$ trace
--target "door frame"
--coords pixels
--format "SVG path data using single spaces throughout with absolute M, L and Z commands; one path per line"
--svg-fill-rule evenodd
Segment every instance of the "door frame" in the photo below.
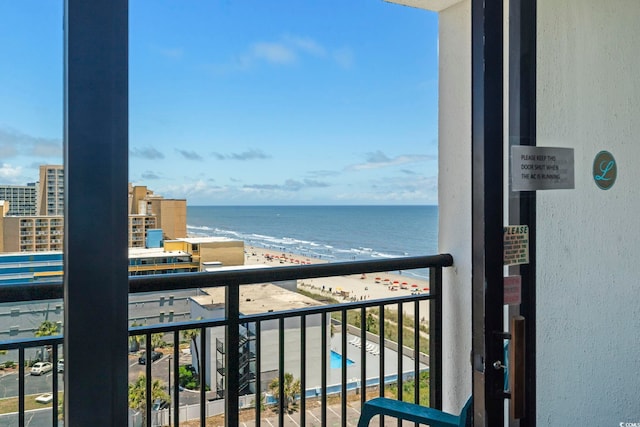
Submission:
M 472 350 L 471 358 L 474 405 L 474 425 L 479 426 L 494 426 L 505 425 L 504 401 L 511 396 L 504 388 L 505 341 L 503 278 L 505 274 L 503 240 L 505 220 L 505 202 L 508 209 L 508 224 L 525 224 L 529 226 L 530 264 L 509 268 L 509 274 L 521 275 L 522 280 L 522 304 L 509 309 L 509 315 L 523 315 L 526 320 L 525 396 L 526 416 L 519 419 L 519 426 L 535 425 L 535 227 L 536 205 L 535 192 L 511 193 L 505 183 L 505 146 L 517 145 L 535 145 L 535 104 L 536 0 L 471 0 L 472 56 Z M 508 100 L 509 144 L 505 144 L 504 125 L 505 110 L 504 7 L 506 2 L 509 10 L 509 63 Z

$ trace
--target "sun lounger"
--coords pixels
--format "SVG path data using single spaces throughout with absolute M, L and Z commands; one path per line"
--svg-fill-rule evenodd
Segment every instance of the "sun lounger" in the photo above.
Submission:
M 406 420 L 429 425 L 432 427 L 462 427 L 471 425 L 473 411 L 472 406 L 473 398 L 469 399 L 458 416 L 443 411 L 414 404 L 383 397 L 379 397 L 368 401 L 363 405 L 358 427 L 365 427 L 369 425 L 369 421 L 376 415 L 384 415 L 393 417 L 402 420 Z

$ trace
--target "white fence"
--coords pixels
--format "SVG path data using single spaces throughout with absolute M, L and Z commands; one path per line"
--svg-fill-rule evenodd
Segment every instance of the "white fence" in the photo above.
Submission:
M 169 409 L 165 409 L 157 411 L 152 411 L 152 427 L 173 425 L 173 407 L 169 414 Z M 186 421 L 200 418 L 200 404 L 183 405 L 179 407 L 181 421 Z M 224 414 L 225 408 L 224 409 L 225 402 L 224 398 L 206 402 L 206 417 Z M 141 412 L 130 413 L 129 420 L 129 427 L 143 427 L 143 416 Z M 240 396 L 239 401 L 240 408 L 254 407 L 254 395 L 246 395 Z

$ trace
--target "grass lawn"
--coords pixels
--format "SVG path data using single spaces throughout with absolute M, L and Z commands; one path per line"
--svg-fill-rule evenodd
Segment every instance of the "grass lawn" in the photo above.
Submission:
M 18 411 L 18 399 L 19 398 L 15 397 L 0 399 L 0 414 L 12 413 Z M 27 411 L 35 409 L 48 408 L 52 408 L 52 402 L 45 404 L 39 403 L 35 401 L 36 397 L 44 393 L 39 394 L 27 395 L 25 397 L 25 410 Z M 61 399 L 63 395 L 63 392 L 58 392 L 58 399 Z

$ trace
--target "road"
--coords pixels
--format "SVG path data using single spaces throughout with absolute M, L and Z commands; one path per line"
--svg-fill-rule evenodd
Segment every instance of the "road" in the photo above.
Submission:
M 54 374 L 53 371 L 40 376 L 31 376 L 29 373 L 25 374 L 25 395 L 35 394 L 39 394 L 52 391 L 53 375 L 58 375 L 59 383 L 59 390 L 63 390 L 62 374 Z M 0 398 L 15 397 L 18 395 L 18 375 L 17 371 L 12 373 L 8 373 L 0 377 Z
M 52 412 L 50 408 L 45 408 L 36 410 L 28 411 L 25 415 L 25 427 L 50 427 L 52 424 Z M 18 416 L 16 412 L 11 414 L 6 414 L 0 415 L 0 424 L 4 427 L 18 427 Z M 58 423 L 59 427 L 65 425 L 61 419 Z

